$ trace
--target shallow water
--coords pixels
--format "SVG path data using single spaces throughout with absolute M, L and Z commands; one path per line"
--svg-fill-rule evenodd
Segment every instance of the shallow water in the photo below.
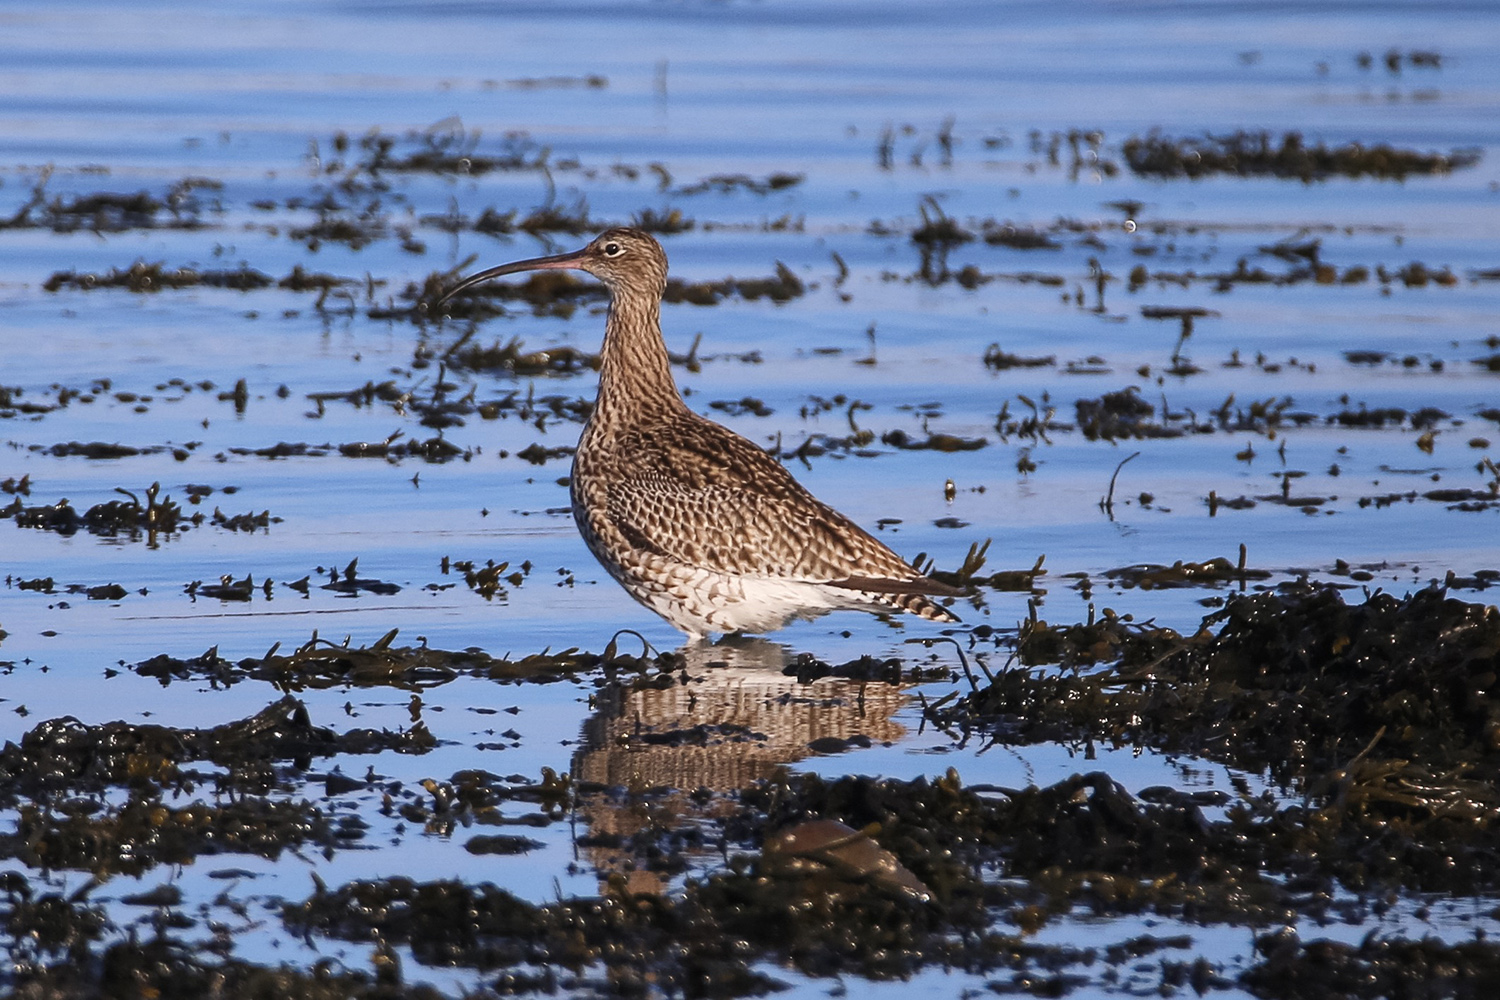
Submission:
M 678 209 L 694 228 L 663 237 L 676 276 L 692 281 L 773 276 L 780 261 L 807 286 L 802 296 L 665 307 L 668 346 L 704 360 L 675 372 L 692 405 L 788 456 L 812 436 L 874 431 L 872 444 L 787 461 L 810 489 L 909 555 L 956 570 L 973 544 L 993 539 L 985 572 L 1046 564 L 1035 594 L 984 590 L 956 609 L 967 624 L 1012 629 L 1028 615 L 1079 622 L 1106 606 L 1189 633 L 1225 588 L 1143 589 L 1110 582 L 1112 568 L 1238 556 L 1272 577 L 1350 581 L 1338 562 L 1368 567 L 1361 584 L 1397 592 L 1500 568 L 1500 503 L 1427 497 L 1440 489 L 1494 495 L 1500 437 L 1500 249 L 1500 15 L 1488 4 L 1377 5 L 949 3 L 914 18 L 908 4 L 807 3 L 247 4 L 216 8 L 70 3 L 0 14 L 0 217 L 97 193 L 177 195 L 144 225 L 15 226 L 0 230 L 0 386 L 12 390 L 0 420 L 0 480 L 30 478 L 26 506 L 68 499 L 79 512 L 155 483 L 186 510 L 276 517 L 253 532 L 203 525 L 169 536 L 62 534 L 0 522 L 1 738 L 12 740 L 54 716 L 206 727 L 245 717 L 278 697 L 266 683 L 161 685 L 121 666 L 216 648 L 231 661 L 320 636 L 367 646 L 397 628 L 401 643 L 505 653 L 604 648 L 621 628 L 671 650 L 680 638 L 626 598 L 591 560 L 567 515 L 566 456 L 531 465 L 520 451 L 573 445 L 576 420 L 468 417 L 440 434 L 464 455 L 446 462 L 344 458 L 341 443 L 431 439 L 410 399 L 592 397 L 593 376 L 464 372 L 433 361 L 459 341 L 596 350 L 603 317 L 595 301 L 558 317 L 507 302 L 504 316 L 477 324 L 380 318 L 429 276 L 578 245 L 586 235 L 452 232 L 454 219 L 553 206 L 600 226 Z M 731 790 L 778 762 L 822 774 L 961 775 L 967 784 L 1045 785 L 1079 771 L 1106 770 L 1127 788 L 1265 788 L 1265 779 L 1211 762 L 1052 744 L 980 751 L 926 728 L 910 690 L 890 693 L 875 719 L 851 714 L 847 684 L 805 719 L 760 714 L 787 681 L 753 665 L 743 677 L 707 671 L 704 691 L 778 736 L 733 775 L 709 775 L 700 754 L 659 762 L 673 787 Z M 384 687 L 300 692 L 319 726 L 429 727 L 441 745 L 424 756 L 327 760 L 411 783 L 473 767 L 526 776 L 600 767 L 612 785 L 653 773 L 640 757 L 586 744 L 597 678 L 511 686 L 466 677 L 422 695 Z M 598 873 L 554 824 L 530 856 L 473 861 L 461 833 L 394 834 L 378 826 L 361 850 L 307 858 L 204 858 L 172 874 L 191 903 L 219 893 L 206 868 L 246 868 L 253 897 L 300 899 L 312 870 L 329 884 L 387 874 L 493 880 L 532 901 L 597 891 Z M 1185 139 L 1243 129 L 1423 152 L 1477 151 L 1478 163 L 1432 177 L 1150 179 L 1125 166 L 1122 143 L 1154 132 Z M 866 654 L 961 666 L 934 626 L 845 614 L 789 627 L 774 641 L 837 663 Z M 1074 403 L 1131 387 L 1180 426 L 1270 403 L 1306 420 L 1119 442 L 1086 439 Z M 408 155 L 433 135 L 479 157 L 517 154 L 532 167 L 475 174 L 357 171 L 361 138 L 377 130 Z M 104 274 L 139 263 L 268 274 L 270 288 L 43 288 L 56 272 Z M 976 236 L 1005 224 L 1043 232 L 1056 248 L 1024 250 L 976 239 L 926 254 L 912 233 L 944 216 Z M 445 559 L 530 564 L 523 581 L 487 601 L 442 567 Z M 1183 926 L 1230 979 L 1249 960 L 1246 930 Z M 239 940 L 241 958 L 311 960 L 274 922 Z M 358 239 L 304 236 L 325 196 L 370 231 Z M 893 431 L 987 440 L 975 451 L 905 450 L 883 441 Z M 1139 921 L 1049 925 L 1044 936 L 1130 938 Z M 349 280 L 326 297 L 274 285 L 296 267 Z M 359 577 L 400 587 L 390 594 L 319 589 L 357 557 Z M 258 587 L 242 602 L 193 595 L 188 585 L 251 577 Z M 820 756 L 806 744 L 824 733 L 873 735 L 873 747 Z M 124 444 L 143 453 L 110 459 L 48 453 L 65 442 Z M 1179 343 L 1180 321 L 1143 316 L 1150 307 L 1209 309 Z M 929 972 L 913 985 L 946 995 L 985 979 Z M 1007 427 L 1033 405 L 1060 425 L 1037 437 Z M 389 381 L 406 400 L 316 399 Z M 1420 936 L 1431 928 L 1398 906 L 1377 929 Z M 476 980 L 406 961 L 407 977 L 455 986 Z M 1382 426 L 1347 426 L 1337 418 L 1384 407 L 1406 411 Z M 983 359 L 994 346 L 1050 365 L 993 369 Z M 66 589 L 113 583 L 125 597 L 97 601 Z M 723 177 L 763 181 L 778 173 L 798 180 L 762 193 Z M 1242 261 L 1273 280 L 1218 282 Z M 1294 275 L 1308 261 L 1333 267 L 1331 282 Z M 253 454 L 282 442 L 310 446 L 291 458 Z M 765 417 L 710 406 L 759 398 Z M 1210 497 L 1256 499 L 1248 509 L 1214 508 Z M 831 985 L 777 971 L 811 995 Z M 141 888 L 124 878 L 98 895 L 117 898 Z M 194 507 L 186 484 L 215 488 Z M 1490 914 L 1459 925 L 1499 929 Z M 18 586 L 51 576 L 50 593 Z

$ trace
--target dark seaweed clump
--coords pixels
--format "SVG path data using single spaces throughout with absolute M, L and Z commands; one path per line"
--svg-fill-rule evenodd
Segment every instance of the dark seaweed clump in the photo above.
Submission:
M 274 282 L 270 276 L 246 266 L 233 270 L 202 270 L 191 268 L 167 269 L 162 262 L 150 263 L 137 261 L 125 269 L 113 268 L 106 274 L 82 273 L 71 271 L 55 271 L 43 284 L 44 291 L 55 292 L 64 287 L 83 289 L 118 287 L 134 292 L 153 292 L 168 288 L 203 286 L 227 288 L 244 291 L 266 288 Z
M 354 171 L 376 177 L 382 172 L 480 175 L 494 171 L 508 172 L 541 170 L 546 166 L 549 150 L 522 133 L 514 132 L 503 136 L 500 154 L 482 154 L 477 151 L 482 133 L 478 130 L 467 130 L 458 124 L 444 122 L 424 130 L 412 130 L 400 137 L 372 130 L 357 140 L 357 151 L 351 147 L 348 134 L 338 132 L 332 140 L 334 152 L 340 156 L 351 153 L 357 156 Z M 342 169 L 342 160 L 330 162 L 329 170 Z
M 183 864 L 202 854 L 228 852 L 277 857 L 284 849 L 307 843 L 328 847 L 347 845 L 363 836 L 359 821 L 338 820 L 304 800 L 267 795 L 304 773 L 312 758 L 344 753 L 423 752 L 436 743 L 420 722 L 402 733 L 356 729 L 340 734 L 312 723 L 302 702 L 287 696 L 246 719 L 207 729 L 186 729 L 115 722 L 90 727 L 68 717 L 46 721 L 0 751 L 0 805 L 19 809 L 15 829 L 0 838 L 0 856 L 37 868 L 75 868 L 99 873 L 140 873 L 160 864 Z M 168 804 L 165 793 L 190 791 L 204 785 L 231 798 Z M 105 793 L 120 786 L 130 791 L 124 804 L 108 803 Z M 204 760 L 225 770 L 208 774 L 193 765 Z
M 129 491 L 117 489 L 126 499 L 107 501 L 90 507 L 82 516 L 64 499 L 53 505 L 23 506 L 19 496 L 8 506 L 0 509 L 0 517 L 13 517 L 18 526 L 54 531 L 69 536 L 81 530 L 104 536 L 144 532 L 154 539 L 157 533 L 174 533 L 205 520 L 202 515 L 185 515 L 180 506 L 168 496 L 160 495 L 160 483 L 154 483 L 144 491 L 145 502 Z
M 236 269 L 203 269 L 191 267 L 168 268 L 163 262 L 148 263 L 139 260 L 124 268 L 115 267 L 104 273 L 66 270 L 53 272 L 42 285 L 44 291 L 55 292 L 65 288 L 88 290 L 103 288 L 122 288 L 135 293 L 151 293 L 164 290 L 204 286 L 242 291 L 252 291 L 275 286 L 282 289 L 298 292 L 315 291 L 320 293 L 316 308 L 321 308 L 333 290 L 354 288 L 362 282 L 318 272 L 309 272 L 299 263 L 280 280 L 243 264 Z
M 58 233 L 86 232 L 113 233 L 139 229 L 197 229 L 205 226 L 200 214 L 207 208 L 196 192 L 200 190 L 220 191 L 224 185 L 220 181 L 202 177 L 189 177 L 171 185 L 160 199 L 145 191 L 129 193 L 105 192 L 47 197 L 45 190 L 53 172 L 49 168 L 43 171 L 28 200 L 7 218 L 0 219 L 0 229 L 48 229 Z
M 1250 771 L 1268 768 L 1282 780 L 1300 780 L 1345 763 L 1368 748 L 1424 762 L 1424 766 L 1472 771 L 1477 778 L 1500 776 L 1500 614 L 1493 606 L 1456 600 L 1437 587 L 1401 598 L 1379 592 L 1360 604 L 1347 604 L 1334 586 L 1293 585 L 1276 592 L 1231 597 L 1223 609 L 1207 617 L 1197 635 L 1184 637 L 1169 629 L 1135 624 L 1109 615 L 1090 625 L 1052 626 L 1044 622 L 1027 622 L 1017 639 L 1017 654 L 1023 663 L 1114 664 L 1106 670 L 1088 674 L 1008 670 L 964 699 L 963 713 L 975 720 L 1013 717 L 1027 725 L 1071 726 L 1075 737 L 1146 743 L 1176 752 L 1205 753 Z
M 282 520 L 266 511 L 227 515 L 216 507 L 210 516 L 200 512 L 186 513 L 170 495 L 163 495 L 158 482 L 143 490 L 143 497 L 122 488 L 115 488 L 124 498 L 94 504 L 81 514 L 64 498 L 54 504 L 24 505 L 18 492 L 13 501 L 0 509 L 0 517 L 13 518 L 19 527 L 51 531 L 68 537 L 82 530 L 101 537 L 144 538 L 153 549 L 162 540 L 207 523 L 226 530 L 251 532 L 265 530 Z M 203 494 L 189 490 L 190 503 L 199 503 Z
M 13 949 L 15 996 L 41 1000 L 94 996 L 117 997 L 170 997 L 180 1000 L 277 997 L 287 1000 L 442 1000 L 444 994 L 430 986 L 402 984 L 398 958 L 388 950 L 377 950 L 376 968 L 368 972 L 341 968 L 330 962 L 304 970 L 287 965 L 265 966 L 218 955 L 232 946 L 230 933 L 224 931 L 207 946 L 162 933 L 142 940 L 135 937 L 102 946 L 96 956 L 89 953 L 111 929 L 103 908 L 34 889 L 19 875 L 7 879 L 8 906 L 0 902 L 13 928 L 36 935 L 29 948 Z
M 1077 425 L 1087 439 L 1112 441 L 1119 439 L 1174 437 L 1183 436 L 1184 430 L 1180 427 L 1173 427 L 1152 419 L 1156 413 L 1156 407 L 1140 397 L 1133 386 L 1122 390 L 1106 394 L 1098 399 L 1081 399 L 1076 402 Z
M 133 873 L 218 852 L 263 854 L 312 845 L 329 851 L 357 845 L 368 827 L 357 815 L 296 797 L 316 777 L 330 796 L 357 792 L 429 835 L 450 836 L 473 823 L 548 826 L 579 816 L 590 826 L 575 843 L 601 866 L 601 894 L 533 904 L 486 880 L 384 878 L 323 885 L 275 910 L 288 935 L 372 946 L 371 970 L 267 968 L 235 959 L 230 938 L 192 947 L 184 935 L 198 920 L 170 884 L 141 895 L 158 915 L 155 936 L 127 935 L 84 893 L 65 898 L 14 874 L 0 884 L 0 918 L 11 932 L 1 982 L 21 995 L 47 997 L 121 989 L 172 996 L 253 996 L 273 987 L 294 996 L 416 996 L 393 949 L 406 948 L 423 965 L 473 970 L 473 996 L 532 993 L 740 997 L 774 992 L 779 966 L 813 977 L 905 978 L 932 967 L 984 977 L 994 991 L 1057 995 L 1126 977 L 1135 992 L 1207 991 L 1234 985 L 1268 996 L 1474 995 L 1500 965 L 1500 946 L 1482 938 L 1450 944 L 1382 937 L 1352 947 L 1269 932 L 1240 960 L 1193 957 L 1191 936 L 1145 936 L 1106 945 L 1037 943 L 1034 931 L 1058 919 L 1129 914 L 1252 928 L 1375 920 L 1403 893 L 1500 893 L 1500 705 L 1492 693 L 1500 651 L 1500 613 L 1432 590 L 1347 604 L 1336 590 L 1304 586 L 1234 598 L 1193 636 L 1116 616 L 1059 628 L 1034 619 L 1014 639 L 1022 663 L 1074 663 L 1078 669 L 1012 668 L 924 710 L 928 723 L 994 740 L 1132 744 L 1208 755 L 1294 783 L 1300 796 L 1151 787 L 1134 796 L 1105 772 L 1081 773 L 1046 787 L 964 787 L 956 773 L 914 781 L 776 773 L 731 792 L 601 784 L 548 773 L 538 782 L 468 770 L 409 789 L 387 779 L 309 774 L 312 761 L 335 753 L 420 752 L 433 743 L 427 730 L 331 732 L 289 695 L 248 719 L 207 730 L 52 720 L 0 751 L 0 790 L 22 819 L 0 852 L 32 865 Z M 461 674 L 541 681 L 598 668 L 610 689 L 675 687 L 684 681 L 682 658 L 567 652 L 500 661 L 478 653 L 394 647 L 393 634 L 362 650 L 313 641 L 291 654 L 227 663 L 213 650 L 186 662 L 159 656 L 136 666 L 142 674 L 223 684 L 252 677 L 284 687 L 377 684 L 420 689 Z M 866 660 L 834 667 L 800 658 L 785 675 L 896 683 L 908 679 L 898 662 Z M 470 836 L 470 853 L 527 851 L 533 841 L 510 833 Z M 633 875 L 682 876 L 680 890 L 643 892 Z M 531 803 L 528 815 L 501 815 L 507 801 Z M 811 828 L 835 833 L 793 851 Z M 222 794 L 178 805 L 200 786 Z M 1221 576 L 1237 571 L 1225 561 L 1203 567 Z M 687 857 L 715 859 L 699 875 Z M 865 862 L 840 852 L 863 844 Z M 102 793 L 126 789 L 124 805 Z
M 1476 165 L 1481 157 L 1477 150 L 1454 151 L 1448 154 L 1402 150 L 1383 143 L 1367 146 L 1357 143 L 1331 148 L 1320 142 L 1309 146 L 1298 132 L 1285 133 L 1278 144 L 1268 132 L 1236 132 L 1229 135 L 1176 139 L 1156 134 L 1128 139 L 1121 148 L 1127 163 L 1135 174 L 1166 179 L 1177 177 L 1195 178 L 1227 173 L 1244 177 L 1269 176 L 1310 182 L 1336 176 L 1402 180 L 1409 176 L 1443 174 Z
M 1193 637 L 1110 618 L 1088 626 L 1058 628 L 1038 622 L 1022 629 L 1017 651 L 1023 662 L 1113 663 L 1091 673 L 1015 669 L 1003 671 L 955 705 L 928 713 L 936 722 L 1011 743 L 1056 740 L 1144 746 L 1211 757 L 1248 772 L 1265 771 L 1308 796 L 1308 826 L 1284 835 L 1320 856 L 1352 885 L 1388 882 L 1440 891 L 1500 890 L 1500 779 L 1500 613 L 1492 606 L 1458 601 L 1434 587 L 1403 598 L 1380 593 L 1351 606 L 1331 587 L 1305 587 L 1232 599 Z
M 1224 805 L 1227 795 L 1155 789 L 1133 796 L 1103 773 L 1080 774 L 1045 788 L 965 789 L 952 772 L 933 782 L 781 775 L 745 788 L 709 822 L 731 852 L 724 866 L 670 894 L 633 891 L 623 874 L 609 875 L 599 896 L 530 904 L 489 881 L 363 879 L 330 888 L 318 881 L 309 897 L 283 904 L 279 919 L 294 936 L 373 944 L 373 973 L 325 968 L 313 994 L 305 974 L 248 965 L 217 949 L 186 949 L 170 929 L 191 920 L 168 891 L 155 900 L 169 919 L 153 938 L 104 941 L 111 932 L 105 912 L 81 899 L 38 893 L 22 875 L 8 878 L 0 908 L 16 934 L 5 980 L 32 996 L 77 995 L 129 978 L 150 993 L 194 996 L 251 996 L 277 982 L 298 996 L 414 996 L 391 949 L 404 945 L 423 966 L 469 968 L 484 977 L 470 996 L 530 994 L 757 996 L 777 990 L 776 965 L 815 977 L 905 978 L 931 966 L 986 976 L 995 992 L 1065 996 L 1102 974 L 1109 980 L 1132 973 L 1140 991 L 1168 995 L 1187 985 L 1200 993 L 1235 983 L 1266 996 L 1458 995 L 1478 997 L 1500 962 L 1500 948 L 1483 938 L 1455 944 L 1371 937 L 1358 947 L 1297 939 L 1289 930 L 1262 935 L 1241 973 L 1207 959 L 1176 959 L 1192 937 L 1146 935 L 1110 945 L 1037 943 L 1030 935 L 1050 921 L 1076 913 L 1172 916 L 1197 924 L 1366 920 L 1387 904 L 1381 892 L 1337 898 L 1334 866 L 1295 836 L 1330 824 L 1326 813 L 1256 800 L 1232 804 L 1220 820 L 1208 820 L 1203 807 Z M 876 838 L 872 865 L 843 864 L 826 843 L 788 858 L 771 847 L 810 822 L 838 823 L 855 838 Z M 453 784 L 430 783 L 438 801 L 482 803 L 485 781 L 455 774 Z M 538 801 L 595 800 L 603 789 L 570 788 L 565 780 L 531 787 Z M 636 792 L 622 805 L 640 810 L 661 804 L 661 792 Z
M 446 651 L 429 647 L 394 646 L 395 629 L 369 646 L 354 647 L 313 637 L 290 653 L 279 653 L 279 643 L 260 657 L 248 657 L 233 663 L 220 656 L 216 647 L 196 657 L 184 659 L 162 654 L 136 664 L 131 668 L 140 675 L 154 677 L 165 686 L 176 680 L 206 679 L 216 686 L 229 686 L 245 680 L 262 680 L 287 691 L 345 686 L 386 686 L 418 690 L 443 684 L 465 675 L 500 681 L 546 682 L 573 677 L 608 661 L 613 669 L 647 669 L 649 664 L 631 657 L 606 657 L 573 649 L 527 655 L 514 660 L 494 657 L 480 650 Z

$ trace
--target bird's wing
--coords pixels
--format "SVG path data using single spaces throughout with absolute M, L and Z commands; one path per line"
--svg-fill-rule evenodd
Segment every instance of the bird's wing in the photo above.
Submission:
M 817 500 L 788 473 L 781 463 L 744 438 L 712 422 L 699 419 L 686 426 L 638 431 L 617 453 L 642 455 L 641 462 L 622 461 L 607 489 L 606 514 L 612 525 L 637 547 L 680 562 L 733 574 L 774 576 L 878 590 L 923 579 L 913 567 L 843 515 Z

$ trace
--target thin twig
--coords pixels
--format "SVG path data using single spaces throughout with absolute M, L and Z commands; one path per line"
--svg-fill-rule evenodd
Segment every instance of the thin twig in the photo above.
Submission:
M 1110 520 L 1113 520 L 1113 495 L 1119 473 L 1125 464 L 1139 456 L 1141 452 L 1135 452 L 1120 461 L 1111 477 L 1107 496 L 1100 501 L 1099 506 L 1108 515 Z

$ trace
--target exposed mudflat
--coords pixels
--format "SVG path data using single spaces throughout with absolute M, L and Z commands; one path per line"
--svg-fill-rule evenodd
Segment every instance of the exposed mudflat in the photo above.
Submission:
M 905 7 L 829 3 L 467 9 L 371 4 L 200 11 L 73 2 L 6 23 L 0 124 L 0 895 L 5 991 L 20 996 L 376 996 L 1135 995 L 1492 997 L 1500 971 L 1500 235 L 1500 17 L 1483 5 L 1286 10 L 945 5 L 915 25 Z M 590 279 L 543 273 L 490 283 L 434 308 L 455 277 L 486 265 L 573 247 L 616 223 L 652 230 L 673 260 L 662 325 L 687 402 L 766 447 L 814 491 L 965 594 L 956 627 L 848 614 L 689 648 L 617 589 L 582 547 L 567 511 L 569 459 L 592 402 L 605 295 Z

